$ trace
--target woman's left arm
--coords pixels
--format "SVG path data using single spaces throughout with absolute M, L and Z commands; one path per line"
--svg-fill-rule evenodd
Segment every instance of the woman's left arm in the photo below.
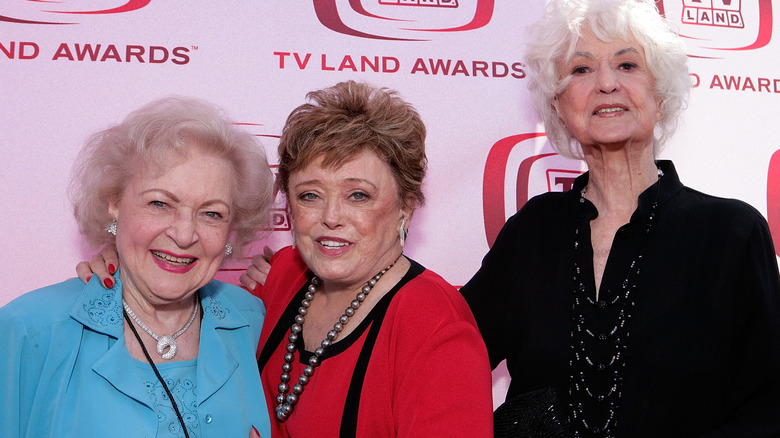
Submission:
M 768 226 L 761 216 L 756 221 L 750 234 L 742 270 L 743 288 L 739 292 L 739 300 L 744 303 L 743 328 L 737 336 L 741 347 L 731 358 L 723 358 L 734 364 L 735 379 L 731 382 L 723 382 L 724 388 L 729 391 L 731 413 L 723 426 L 701 437 L 729 437 L 733 436 L 768 437 L 780 437 L 780 275 L 778 271 L 777 259 Z
M 396 366 L 402 367 L 401 379 L 396 389 L 395 405 L 393 414 L 396 419 L 398 437 L 437 436 L 478 438 L 493 436 L 492 421 L 492 390 L 491 373 L 486 349 L 477 329 L 474 324 L 466 321 L 457 321 L 443 326 L 434 332 L 424 343 L 414 356 L 396 361 Z

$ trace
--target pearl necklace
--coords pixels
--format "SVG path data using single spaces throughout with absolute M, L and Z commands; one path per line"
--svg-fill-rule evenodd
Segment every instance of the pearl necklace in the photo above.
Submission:
M 145 325 L 131 309 L 124 299 L 122 301 L 124 309 L 133 320 L 140 327 L 153 338 L 158 341 L 157 348 L 157 353 L 161 355 L 163 359 L 169 360 L 174 358 L 177 351 L 177 344 L 175 340 L 177 338 L 187 331 L 193 322 L 199 310 L 199 302 L 198 295 L 196 292 L 195 299 L 195 304 L 193 312 L 187 323 L 177 332 L 172 335 L 157 336 L 149 327 Z
M 324 349 L 331 345 L 343 328 L 354 314 L 381 277 L 394 266 L 403 253 L 401 253 L 390 265 L 368 280 L 328 333 L 325 339 L 321 342 L 321 346 L 314 351 L 298 380 L 292 387 L 292 392 L 288 394 L 290 377 L 294 357 L 294 353 L 297 348 L 295 344 L 301 333 L 307 312 L 316 292 L 320 280 L 315 275 L 312 279 L 290 330 L 289 340 L 284 357 L 283 371 L 280 377 L 281 382 L 278 387 L 275 410 L 277 419 L 282 422 L 286 421 L 292 413 L 298 400 L 314 371 L 316 367 L 320 365 L 320 359 L 324 353 Z

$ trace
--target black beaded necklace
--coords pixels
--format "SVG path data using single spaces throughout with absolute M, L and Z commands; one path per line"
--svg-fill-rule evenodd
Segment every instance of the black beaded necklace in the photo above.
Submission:
M 596 301 L 588 295 L 577 260 L 581 259 L 580 230 L 579 224 L 575 229 L 574 244 L 575 256 L 573 282 L 572 329 L 570 333 L 569 394 L 570 417 L 569 422 L 572 427 L 574 437 L 581 437 L 580 428 L 602 437 L 614 437 L 613 429 L 617 426 L 617 414 L 622 396 L 623 374 L 625 370 L 631 320 L 636 306 L 635 296 L 637 292 L 640 274 L 640 269 L 649 236 L 656 222 L 658 195 L 657 191 L 645 228 L 639 253 L 631 263 L 619 291 L 611 301 L 602 300 Z M 585 316 L 587 306 L 603 309 L 612 306 L 617 306 L 617 319 L 611 330 L 597 334 L 592 331 Z M 586 344 L 594 340 L 601 342 L 611 341 L 614 348 L 610 361 L 597 363 L 590 357 Z M 585 417 L 585 407 L 582 401 L 589 399 L 601 403 L 607 403 L 606 417 L 594 424 L 593 419 L 590 424 Z M 593 382 L 588 379 L 585 370 L 594 370 L 600 373 L 605 373 L 611 384 L 607 392 L 597 393 L 592 387 Z M 580 202 L 585 203 L 585 188 L 581 193 Z M 663 172 L 658 168 L 658 177 L 663 176 Z

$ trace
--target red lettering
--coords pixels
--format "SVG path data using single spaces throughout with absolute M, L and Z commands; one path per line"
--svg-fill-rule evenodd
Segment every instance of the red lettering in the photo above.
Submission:
M 473 61 L 472 66 L 472 72 L 473 76 L 477 76 L 477 73 L 481 73 L 485 77 L 489 77 L 488 68 L 488 63 L 483 61 Z
M 361 71 L 365 72 L 369 68 L 374 72 L 379 72 L 380 65 L 378 56 L 373 57 L 373 65 L 369 58 L 365 56 L 361 56 Z
M 523 67 L 525 67 L 524 64 L 520 63 L 521 62 L 517 62 L 512 64 L 512 69 L 513 73 L 511 75 L 512 77 L 520 79 L 526 77 L 526 74 Z
M 452 73 L 453 77 L 459 73 L 469 76 L 468 71 L 463 61 L 459 59 L 456 63 Z
M 149 63 L 163 63 L 167 61 L 169 57 L 169 52 L 165 47 L 157 46 L 150 46 L 149 51 Z M 162 52 L 162 58 L 158 58 L 154 55 L 159 52 Z
M 97 61 L 100 50 L 101 45 L 99 44 L 94 47 L 90 44 L 85 44 L 82 48 L 79 44 L 75 44 L 75 48 L 77 59 L 82 62 L 89 54 L 89 59 L 92 61 Z
M 280 69 L 284 69 L 284 63 L 285 57 L 290 55 L 290 53 L 288 52 L 273 52 L 273 55 L 278 56 L 279 56 L 279 67 Z
M 330 67 L 326 65 L 326 54 L 322 54 L 321 58 L 322 62 L 321 64 L 322 70 L 327 71 L 334 71 L 335 69 L 334 67 Z
M 509 69 L 507 65 L 505 63 L 501 62 L 493 62 L 492 65 L 492 69 L 493 77 L 505 77 L 508 75 Z M 498 71 L 498 66 L 499 67 L 503 70 L 500 74 Z
M 135 57 L 139 63 L 143 63 L 145 62 L 142 56 L 145 52 L 145 48 L 143 46 L 129 45 L 126 48 L 126 61 L 129 62 L 131 61 L 130 57 Z
M 398 59 L 394 57 L 382 57 L 382 71 L 386 73 L 393 73 L 397 72 L 400 68 L 400 63 Z
M 19 59 L 32 59 L 37 58 L 40 51 L 39 47 L 36 43 L 30 42 L 20 42 L 19 45 Z M 31 54 L 25 54 L 25 48 L 32 47 L 33 53 Z
M 434 61 L 433 59 L 429 59 L 431 69 L 431 73 L 435 75 L 439 74 L 440 71 L 442 71 L 444 75 L 448 75 L 451 63 L 451 60 L 446 60 L 446 63 L 443 59 L 438 59 Z
M 338 68 L 338 71 L 342 71 L 345 69 L 349 69 L 357 73 L 357 69 L 352 59 L 349 55 L 345 55 L 341 63 Z
M 745 80 L 743 84 L 742 91 L 744 91 L 748 88 L 749 88 L 753 91 L 757 91 L 756 90 L 750 77 L 746 77 Z
M 412 67 L 411 74 L 415 74 L 420 71 L 427 75 L 429 72 L 425 63 L 422 58 L 418 58 L 415 62 L 414 66 Z
M 696 88 L 700 85 L 701 81 L 701 80 L 698 74 L 692 73 L 690 73 L 689 76 L 691 77 L 692 81 L 692 88 Z M 713 86 L 709 87 L 712 88 L 712 87 Z
M 56 51 L 52 59 L 53 60 L 58 60 L 59 58 L 64 57 L 68 59 L 69 60 L 73 61 L 74 59 L 68 46 L 66 43 L 61 43 L 57 50 Z
M 310 53 L 307 53 L 303 60 L 301 60 L 298 53 L 294 53 L 294 57 L 299 68 L 300 69 L 305 69 L 306 65 L 307 65 L 311 55 Z
M 100 61 L 104 62 L 108 59 L 113 59 L 118 62 L 121 62 L 122 60 L 115 46 L 112 44 L 113 45 L 109 45 Z
M 183 65 L 188 63 L 190 59 L 188 55 L 189 49 L 182 47 L 175 47 L 172 52 L 174 57 L 171 61 L 175 64 L 179 65 Z
M 739 89 L 741 79 L 740 75 L 735 78 L 734 76 L 727 76 L 729 77 L 724 76 L 724 78 L 726 85 L 726 89 L 731 89 L 732 86 L 734 86 L 734 89 L 737 90 Z
M 758 89 L 759 93 L 764 87 L 766 90 L 766 92 L 770 92 L 770 80 L 767 78 L 758 78 Z

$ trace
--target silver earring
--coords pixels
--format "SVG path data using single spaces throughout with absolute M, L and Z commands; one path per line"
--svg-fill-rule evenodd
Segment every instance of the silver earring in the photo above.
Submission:
M 106 231 L 114 236 L 118 235 L 117 234 L 117 222 L 115 218 L 112 223 L 106 228 Z
M 404 216 L 399 231 L 400 244 L 402 248 L 403 249 L 405 245 L 405 240 L 407 236 L 408 232 L 406 231 L 404 227 L 405 227 L 406 218 Z
M 292 239 L 292 249 L 296 249 L 296 244 L 295 237 L 294 226 L 291 222 L 291 226 L 290 230 Z
M 228 257 L 233 253 L 233 248 L 231 244 L 231 243 L 227 242 L 225 246 L 225 256 Z

